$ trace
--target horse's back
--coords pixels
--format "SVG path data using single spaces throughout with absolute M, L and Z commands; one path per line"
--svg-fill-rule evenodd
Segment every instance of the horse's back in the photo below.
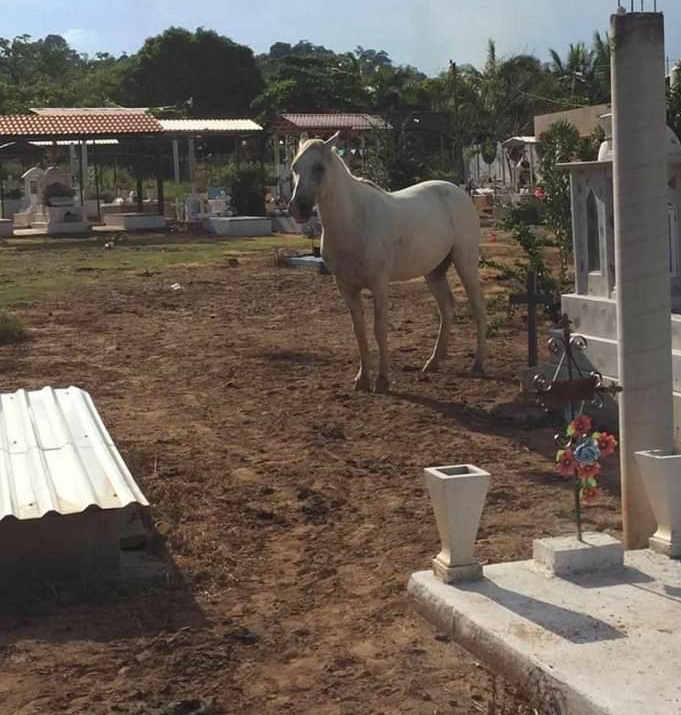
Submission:
M 419 183 L 389 194 L 398 211 L 409 224 L 418 223 L 422 230 L 429 227 L 438 232 L 453 229 L 456 233 L 469 235 L 479 233 L 479 215 L 471 199 L 465 191 L 453 183 L 439 180 L 432 180 Z
M 388 228 L 386 237 L 391 247 L 390 280 L 404 280 L 429 273 L 456 251 L 457 244 L 477 247 L 479 240 L 479 216 L 467 193 L 452 183 L 441 181 L 426 181 L 389 194 L 385 194 L 385 208 L 391 216 L 390 221 L 380 221 L 379 233 Z

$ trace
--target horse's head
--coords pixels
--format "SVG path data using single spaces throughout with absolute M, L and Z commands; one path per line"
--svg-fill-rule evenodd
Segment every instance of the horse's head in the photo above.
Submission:
M 339 137 L 339 131 L 326 141 L 317 139 L 307 141 L 301 144 L 291 166 L 294 182 L 294 190 L 289 206 L 290 213 L 299 224 L 304 224 L 309 221 L 319 196 L 324 190 L 327 184 L 329 171 L 334 157 L 332 150 Z

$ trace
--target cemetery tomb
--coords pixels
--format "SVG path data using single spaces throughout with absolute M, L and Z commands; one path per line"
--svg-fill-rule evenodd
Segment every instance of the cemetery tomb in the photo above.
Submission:
M 130 510 L 149 505 L 125 464 L 103 423 L 88 393 L 75 387 L 56 389 L 47 387 L 34 391 L 19 391 L 0 395 L 0 567 L 5 584 L 17 579 L 38 577 L 51 579 L 90 578 L 116 574 L 119 567 L 121 522 L 129 520 Z
M 586 370 L 595 369 L 606 378 L 615 380 L 619 378 L 617 360 L 617 332 L 614 225 L 612 119 L 611 113 L 601 116 L 601 124 L 607 136 L 599 151 L 599 160 L 590 162 L 575 162 L 563 165 L 570 172 L 575 268 L 575 292 L 562 295 L 562 310 L 569 318 L 575 331 L 587 339 L 587 349 L 580 354 L 581 367 Z M 679 220 L 681 209 L 681 143 L 672 130 L 667 127 L 665 143 L 668 165 L 665 226 L 669 252 L 669 273 L 671 284 L 671 325 L 676 423 L 677 431 L 681 428 L 681 234 Z M 616 422 L 616 406 L 612 399 L 609 403 L 609 420 L 613 427 Z

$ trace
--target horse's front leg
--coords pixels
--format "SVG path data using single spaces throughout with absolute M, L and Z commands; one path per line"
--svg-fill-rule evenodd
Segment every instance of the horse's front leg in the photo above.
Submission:
M 388 330 L 388 283 L 386 279 L 377 283 L 372 286 L 372 291 L 374 303 L 374 330 L 379 352 L 379 367 L 378 374 L 375 385 L 375 393 L 388 393 L 390 385 L 389 381 Z
M 360 360 L 359 371 L 354 382 L 356 391 L 370 391 L 371 384 L 369 363 L 370 357 L 362 300 L 361 289 L 337 281 L 338 288 L 350 311 L 352 319 L 354 331 L 358 345 Z

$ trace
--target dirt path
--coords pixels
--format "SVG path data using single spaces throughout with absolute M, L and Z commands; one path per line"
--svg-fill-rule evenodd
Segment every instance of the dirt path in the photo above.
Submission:
M 330 279 L 306 272 L 274 268 L 264 255 L 244 258 L 239 267 L 180 268 L 159 275 L 86 288 L 81 293 L 23 311 L 34 338 L 20 347 L 0 349 L 1 390 L 75 384 L 88 389 L 168 536 L 166 546 L 186 582 L 177 588 L 144 595 L 118 593 L 91 602 L 61 603 L 56 597 L 7 606 L 0 617 L 0 714 L 121 713 L 230 713 L 417 714 L 487 712 L 488 703 L 508 696 L 494 692 L 489 675 L 453 644 L 444 642 L 413 612 L 404 594 L 409 572 L 428 567 L 438 539 L 421 475 L 424 465 L 473 461 L 492 472 L 493 482 L 481 525 L 479 552 L 484 560 L 507 560 L 528 557 L 533 537 L 570 530 L 571 491 L 550 469 L 552 427 L 537 425 L 518 402 L 516 376 L 525 354 L 524 334 L 503 329 L 492 340 L 487 379 L 468 377 L 473 335 L 464 300 L 459 301 L 449 366 L 423 382 L 416 371 L 428 357 L 436 332 L 435 308 L 423 282 L 409 283 L 392 288 L 391 336 L 394 386 L 390 397 L 358 395 L 351 391 L 356 353 L 349 320 Z M 614 496 L 587 512 L 587 521 L 600 528 L 620 527 Z M 177 280 L 184 290 L 168 289 Z

